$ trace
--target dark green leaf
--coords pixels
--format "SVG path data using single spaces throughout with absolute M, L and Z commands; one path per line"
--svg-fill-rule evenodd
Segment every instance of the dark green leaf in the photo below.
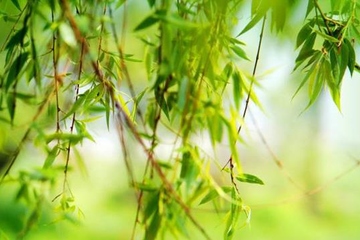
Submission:
M 314 21 L 310 21 L 302 27 L 297 36 L 296 44 L 296 48 L 300 47 L 304 42 L 305 40 L 309 38 L 309 36 L 312 32 L 312 26 L 314 25 Z
M 314 44 L 316 39 L 316 33 L 312 32 L 310 35 L 306 40 L 303 45 L 300 51 L 298 56 L 295 61 L 296 62 L 296 66 L 295 69 L 299 66 L 308 58 L 312 56 L 315 52 L 313 49 Z
M 331 94 L 333 100 L 335 104 L 341 112 L 340 93 L 340 87 L 336 84 L 333 76 L 331 72 L 332 72 L 331 64 L 327 61 L 324 61 L 322 70 Z
M 150 7 L 152 8 L 155 4 L 156 0 L 147 0 Z
M 26 28 L 28 27 L 23 27 L 23 28 L 16 32 L 10 39 L 5 48 L 6 49 L 13 48 L 14 46 L 23 44 L 24 39 L 28 29 Z
M 29 53 L 27 52 L 23 52 L 25 53 L 21 53 L 13 62 L 10 68 L 5 84 L 5 90 L 8 90 L 11 86 L 11 85 L 17 81 L 21 73 L 22 68 L 26 65 L 26 61 L 28 60 Z
M 148 228 L 146 228 L 145 237 L 144 239 L 149 240 L 155 240 L 157 236 L 160 229 L 161 222 L 163 218 L 157 210 L 156 212 L 152 218 L 150 222 L 150 224 Z
M 11 122 L 13 122 L 15 114 L 16 104 L 16 95 L 14 93 L 7 95 L 7 108 L 10 116 Z
M 19 3 L 18 0 L 11 0 L 11 1 L 17 9 L 21 11 L 21 8 Z
M 256 184 L 264 185 L 263 181 L 259 178 L 256 176 L 249 174 L 244 173 L 242 174 L 238 174 L 240 175 L 236 176 L 236 179 L 241 182 L 251 183 Z
M 343 44 L 340 46 L 340 50 L 339 63 L 340 63 L 339 70 L 339 76 L 337 80 L 337 84 L 340 85 L 344 76 L 347 66 L 348 68 L 349 58 L 349 49 L 347 44 Z M 350 47 L 352 48 L 351 44 Z
M 264 17 L 264 13 L 257 13 L 252 19 L 245 27 L 237 36 L 237 37 L 243 34 L 251 29 Z
M 348 57 L 348 61 L 347 65 L 351 75 L 352 75 L 355 67 L 356 61 L 356 56 L 354 48 L 350 41 L 346 38 L 345 38 L 343 42 L 343 45 L 346 45 L 348 49 L 349 54 Z
M 306 13 L 305 17 L 307 17 L 310 12 L 311 12 L 314 7 L 314 0 L 308 0 L 307 10 Z
M 137 26 L 134 30 L 135 31 L 139 31 L 147 28 L 157 23 L 158 21 L 159 23 L 159 19 L 157 15 L 156 14 L 152 14 L 154 15 L 149 16 L 146 18 L 138 25 Z

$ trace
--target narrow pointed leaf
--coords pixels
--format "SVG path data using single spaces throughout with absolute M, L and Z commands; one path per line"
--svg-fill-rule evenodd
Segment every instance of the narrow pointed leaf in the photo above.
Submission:
M 261 179 L 254 175 L 244 173 L 242 174 L 241 174 L 237 176 L 236 177 L 237 180 L 241 182 L 256 184 L 264 185 L 264 183 Z

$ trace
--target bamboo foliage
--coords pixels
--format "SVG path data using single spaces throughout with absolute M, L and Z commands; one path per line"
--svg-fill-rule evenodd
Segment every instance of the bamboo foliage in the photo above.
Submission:
M 212 239 L 207 230 L 193 213 L 193 208 L 214 202 L 223 201 L 227 212 L 223 239 L 232 239 L 243 224 L 240 219 L 242 213 L 249 221 L 251 210 L 244 203 L 237 184 L 265 184 L 259 177 L 244 172 L 236 143 L 241 140 L 240 133 L 250 101 L 260 106 L 255 90 L 257 62 L 261 60 L 260 50 L 265 28 L 269 26 L 276 34 L 286 28 L 287 13 L 296 5 L 294 0 L 265 1 L 253 0 L 251 4 L 250 19 L 241 23 L 244 27 L 240 32 L 234 33 L 239 11 L 246 6 L 243 0 L 147 0 L 140 6 L 147 9 L 141 20 L 130 18 L 132 0 L 73 1 L 67 0 L 22 1 L 13 0 L 6 3 L 9 10 L 1 13 L 3 20 L 10 28 L 0 50 L 6 62 L 0 76 L 0 119 L 3 125 L 12 128 L 26 127 L 1 177 L 2 186 L 14 180 L 19 184 L 17 199 L 25 199 L 32 212 L 19 236 L 25 236 L 38 221 L 44 202 L 53 200 L 61 210 L 60 219 L 76 220 L 83 213 L 74 202 L 76 193 L 72 193 L 68 176 L 77 154 L 77 147 L 85 141 L 96 141 L 88 129 L 88 123 L 103 118 L 110 131 L 113 117 L 116 126 L 130 185 L 134 190 L 138 207 L 134 217 L 133 236 L 142 235 L 146 239 L 165 238 L 169 235 L 190 237 L 188 226 L 193 225 L 205 239 Z M 305 76 L 296 93 L 307 84 L 309 93 L 308 107 L 314 103 L 325 86 L 329 88 L 335 104 L 340 108 L 341 83 L 347 69 L 352 74 L 358 69 L 354 45 L 359 38 L 357 13 L 360 5 L 355 1 L 331 1 L 329 12 L 325 12 L 317 1 L 309 0 L 304 24 L 297 36 L 296 47 L 300 49 L 295 64 L 295 70 L 302 66 Z M 35 169 L 17 172 L 12 170 L 19 154 L 30 141 L 46 154 L 43 165 Z M 213 149 L 226 140 L 229 144 L 230 159 L 215 159 L 203 149 L 196 137 L 208 135 Z M 249 56 L 245 50 L 246 42 L 240 39 L 246 32 L 257 30 L 261 22 L 262 26 L 256 56 Z M 135 177 L 131 153 L 135 148 L 141 150 L 146 155 L 142 178 Z M 136 56 L 127 50 L 129 33 L 143 45 L 143 56 Z M 218 166 L 218 172 L 228 177 L 229 182 L 218 184 L 209 170 L 214 161 Z M 137 80 L 131 66 L 135 63 L 142 68 L 147 79 Z M 164 160 L 159 153 L 167 142 L 171 142 L 172 153 Z M 45 192 L 58 187 L 59 179 L 62 183 L 57 195 L 48 200 Z M 243 68 L 242 63 L 251 61 L 254 66 L 252 73 Z M 23 105 L 32 110 L 30 117 L 22 117 Z M 319 48 L 317 41 L 323 42 Z

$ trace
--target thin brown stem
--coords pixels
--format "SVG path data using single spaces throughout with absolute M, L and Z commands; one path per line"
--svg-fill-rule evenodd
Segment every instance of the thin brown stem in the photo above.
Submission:
M 263 37 L 265 26 L 266 18 L 266 14 L 263 19 L 259 40 L 254 66 L 252 74 L 252 77 L 249 89 L 245 103 L 245 105 L 242 116 L 243 121 L 245 121 L 245 118 L 247 114 L 249 106 L 255 77 L 260 57 L 260 52 L 262 44 Z M 235 188 L 236 188 L 237 192 L 239 192 L 237 188 L 236 184 L 234 180 L 234 168 L 233 157 L 234 156 L 230 155 L 229 159 L 223 168 L 224 169 L 229 163 L 230 169 L 230 173 L 231 181 Z M 237 134 L 239 135 L 241 131 L 243 124 L 243 123 L 238 127 Z M 236 144 L 236 139 L 235 142 L 231 143 L 232 144 Z
M 164 186 L 167 191 L 183 210 L 187 216 L 194 225 L 203 235 L 207 239 L 211 239 L 210 237 L 194 217 L 190 211 L 188 207 L 183 201 L 171 184 L 167 179 L 163 171 L 160 166 L 157 162 L 154 156 L 152 151 L 148 149 L 145 143 L 140 134 L 137 130 L 134 124 L 130 118 L 126 113 L 122 107 L 118 99 L 116 98 L 115 91 L 111 83 L 106 80 L 101 70 L 98 66 L 95 60 L 91 60 L 91 65 L 98 80 L 104 87 L 108 93 L 114 105 L 117 112 L 117 116 L 119 119 L 123 119 L 130 131 L 133 135 L 144 151 L 150 161 L 151 165 L 156 171 Z M 67 0 L 60 0 L 60 4 L 62 8 L 64 14 L 67 18 L 78 42 L 82 42 L 83 37 L 77 25 L 74 17 L 70 10 L 69 4 Z M 89 53 L 89 48 L 85 43 L 84 48 L 84 54 Z

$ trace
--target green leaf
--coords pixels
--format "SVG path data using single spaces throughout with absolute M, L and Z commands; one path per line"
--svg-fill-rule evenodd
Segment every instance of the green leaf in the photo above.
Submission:
M 292 98 L 294 98 L 300 90 L 309 79 L 311 75 L 312 75 L 315 70 L 315 67 L 319 61 L 322 55 L 321 52 L 316 52 L 312 58 L 312 59 L 314 63 L 310 68 L 297 89 L 294 94 Z
M 158 21 L 159 23 L 159 18 L 155 13 L 151 15 L 144 19 L 140 24 L 135 27 L 134 31 L 138 31 L 148 28 L 153 25 L 157 23 Z
M 45 136 L 46 143 L 49 143 L 53 141 L 54 140 L 68 141 L 72 144 L 75 144 L 82 141 L 85 137 L 85 136 L 80 134 L 62 133 L 58 132 L 60 133 L 55 133 Z
M 5 84 L 5 90 L 7 91 L 12 85 L 12 84 L 16 82 L 20 76 L 22 68 L 24 68 L 28 59 L 29 53 L 27 52 L 23 52 L 25 53 L 22 53 L 13 61 L 8 74 Z
M 304 42 L 304 41 L 308 39 L 310 34 L 312 33 L 312 26 L 314 25 L 315 21 L 310 21 L 302 27 L 297 36 L 296 44 L 296 48 L 300 47 Z
M 155 4 L 156 0 L 147 0 L 150 7 L 152 8 Z
M 328 61 L 324 61 L 323 66 L 323 72 L 332 97 L 333 101 L 339 110 L 340 111 L 341 111 L 340 92 L 340 87 L 336 84 L 333 76 L 331 73 L 332 70 L 331 65 Z
M 53 163 L 58 155 L 59 154 L 59 150 L 60 150 L 58 145 L 55 145 L 48 153 L 47 159 L 46 157 L 43 167 L 44 168 L 50 168 L 53 164 Z
M 294 70 L 298 67 L 308 58 L 312 56 L 315 52 L 315 50 L 313 50 L 313 48 L 316 38 L 316 33 L 314 32 L 310 34 L 310 35 L 305 41 L 295 61 L 296 63 L 295 69 Z
M 339 63 L 340 63 L 339 70 L 339 76 L 337 80 L 337 84 L 340 85 L 344 76 L 347 66 L 348 68 L 349 58 L 349 49 L 347 44 L 343 44 L 340 46 L 340 50 Z M 350 47 L 352 48 L 351 44 Z
M 153 192 L 158 190 L 158 189 L 155 185 L 147 183 L 145 183 L 135 182 L 134 185 L 135 188 L 143 191 L 149 192 Z
M 241 48 L 235 45 L 234 45 L 230 47 L 236 55 L 243 59 L 247 60 L 251 61 L 250 60 L 247 56 L 245 51 Z
M 18 31 L 11 37 L 9 41 L 6 45 L 5 49 L 9 49 L 14 47 L 14 46 L 23 44 L 25 36 L 26 36 L 27 30 L 28 30 L 26 26 L 25 26 Z
M 237 37 L 245 33 L 251 29 L 264 17 L 264 13 L 259 13 L 255 15 L 252 19 L 244 28 L 237 36 Z
M 231 206 L 230 210 L 227 215 L 227 221 L 224 233 L 224 239 L 229 240 L 230 240 L 234 237 L 235 231 L 238 228 L 237 225 L 241 210 L 242 210 L 242 203 L 241 199 L 238 195 L 236 190 L 235 187 L 233 187 L 231 193 L 231 197 L 234 202 L 232 204 L 231 202 Z
M 199 204 L 200 204 L 200 205 L 208 202 L 215 199 L 216 198 L 220 196 L 217 189 L 213 189 L 209 191 L 207 195 L 205 195 L 205 197 L 201 200 Z M 224 193 L 229 193 L 232 189 L 232 187 L 221 187 L 222 191 L 226 192 Z
M 7 108 L 10 116 L 11 122 L 12 124 L 14 119 L 15 114 L 16 104 L 16 95 L 14 94 L 9 94 L 7 97 Z
M 115 9 L 117 9 L 123 5 L 126 1 L 127 0 L 118 0 L 116 4 Z
M 11 1 L 17 9 L 21 11 L 21 8 L 19 3 L 18 0 L 11 0 Z
M 233 81 L 233 92 L 235 105 L 237 109 L 239 109 L 242 98 L 243 93 L 242 95 L 243 89 L 242 91 L 243 79 L 241 73 L 237 70 L 233 73 L 232 77 Z
M 306 13 L 305 17 L 307 17 L 310 12 L 311 12 L 314 7 L 314 0 L 308 0 L 307 10 Z
M 196 150 L 192 151 L 192 153 L 189 149 L 189 151 L 185 151 L 182 155 L 181 166 L 180 178 L 184 180 L 188 186 L 192 186 L 191 185 L 196 179 L 197 178 L 200 171 L 199 167 L 196 162 L 198 160 L 197 157 Z
M 175 26 L 182 29 L 192 29 L 198 27 L 198 25 L 190 21 L 188 21 L 184 19 L 179 16 L 174 14 L 168 15 L 169 14 L 164 14 L 161 12 L 158 16 L 159 19 L 167 23 L 173 27 Z
M 346 38 L 345 38 L 343 42 L 343 45 L 346 45 L 348 50 L 348 61 L 347 65 L 351 75 L 352 75 L 355 68 L 356 62 L 356 56 L 354 48 L 350 41 Z
M 236 178 L 238 181 L 243 182 L 249 183 L 256 184 L 264 185 L 264 183 L 261 179 L 256 176 L 250 174 L 242 173 L 244 174 L 239 174 Z
M 326 40 L 327 40 L 332 43 L 338 43 L 340 42 L 339 39 L 336 38 L 320 31 L 318 29 L 312 28 L 312 29 L 315 33 L 319 35 Z
M 305 109 L 309 108 L 316 100 L 318 97 L 323 87 L 325 81 L 324 77 L 323 67 L 324 58 L 320 58 L 318 62 L 314 64 L 313 71 L 311 71 L 309 78 L 309 85 L 308 89 L 309 93 L 309 97 L 310 99 L 308 104 L 306 108 Z

